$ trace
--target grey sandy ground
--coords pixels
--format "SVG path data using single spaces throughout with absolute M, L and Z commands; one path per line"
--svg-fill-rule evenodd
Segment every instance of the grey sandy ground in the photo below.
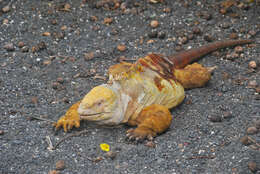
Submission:
M 136 144 L 125 140 L 126 126 L 112 129 L 104 128 L 98 128 L 87 123 L 82 123 L 81 128 L 72 130 L 71 134 L 87 128 L 89 133 L 63 141 L 57 149 L 52 151 L 48 150 L 47 135 L 54 144 L 67 135 L 62 130 L 55 133 L 50 122 L 27 119 L 31 116 L 41 117 L 53 120 L 57 120 L 73 102 L 77 101 L 94 86 L 105 82 L 107 68 L 111 65 L 117 63 L 120 56 L 124 56 L 128 59 L 136 59 L 150 52 L 156 52 L 168 55 L 174 52 L 176 47 L 189 48 L 204 44 L 212 38 L 222 40 L 228 37 L 232 33 L 238 33 L 239 38 L 247 38 L 260 28 L 259 23 L 259 15 L 260 7 L 252 4 L 244 4 L 245 8 L 239 7 L 239 3 L 231 7 L 229 12 L 223 15 L 219 12 L 222 8 L 220 4 L 214 1 L 166 1 L 162 3 L 154 4 L 143 1 L 130 2 L 126 4 L 118 3 L 122 7 L 111 11 L 115 3 L 101 4 L 99 9 L 95 1 L 50 1 L 30 0 L 8 1 L 0 0 L 1 11 L 0 16 L 0 130 L 0 173 L 47 173 L 55 168 L 55 163 L 59 160 L 65 160 L 65 168 L 61 173 L 187 173 L 251 173 L 247 166 L 250 161 L 256 162 L 259 166 L 260 152 L 242 144 L 239 139 L 246 134 L 246 129 L 253 124 L 255 120 L 260 119 L 259 93 L 253 88 L 248 88 L 248 83 L 255 81 L 260 85 L 259 67 L 254 70 L 248 68 L 248 63 L 252 60 L 259 61 L 259 45 L 252 47 L 243 47 L 243 53 L 232 59 L 225 59 L 226 54 L 231 54 L 233 49 L 222 50 L 218 53 L 207 56 L 199 62 L 207 66 L 218 66 L 209 84 L 204 88 L 187 91 L 186 99 L 183 104 L 172 110 L 173 122 L 169 130 L 155 139 L 156 148 L 151 148 L 141 144 Z M 99 147 L 100 142 L 109 144 L 112 151 L 117 152 L 116 159 L 104 158 L 105 154 Z M 157 28 L 151 29 L 150 24 L 151 20 L 156 20 L 160 23 Z M 220 122 L 213 122 L 208 118 L 228 116 Z M 100 156 L 104 157 L 102 161 L 96 163 L 89 160 Z M 126 50 L 122 52 L 116 49 L 119 44 L 126 45 Z M 255 140 L 260 142 L 259 132 L 250 136 Z M 104 24 L 104 18 L 113 18 L 111 23 Z M 201 29 L 201 34 L 192 31 L 197 27 Z M 1 9 L 7 6 L 11 9 Z

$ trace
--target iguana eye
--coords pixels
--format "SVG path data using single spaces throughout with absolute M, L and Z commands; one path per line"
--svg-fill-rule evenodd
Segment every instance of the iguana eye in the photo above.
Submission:
M 98 106 L 101 106 L 103 102 L 103 100 L 99 101 L 95 104 Z

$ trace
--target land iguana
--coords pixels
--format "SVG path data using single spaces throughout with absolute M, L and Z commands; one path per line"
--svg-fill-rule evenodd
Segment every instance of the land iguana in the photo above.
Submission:
M 149 54 L 143 58 L 139 58 L 135 63 L 131 63 L 123 62 L 110 66 L 109 71 L 109 79 L 107 83 L 95 87 L 86 94 L 84 98 L 71 106 L 68 110 L 65 115 L 60 118 L 55 125 L 56 129 L 63 127 L 64 131 L 66 132 L 74 127 L 80 127 L 80 121 L 85 120 L 95 122 L 102 125 L 116 125 L 124 123 L 137 128 L 127 130 L 127 137 L 130 139 L 142 140 L 143 139 L 153 139 L 157 134 L 161 134 L 169 128 L 172 120 L 172 116 L 169 109 L 178 105 L 184 100 L 185 96 L 184 89 L 202 87 L 211 79 L 211 69 L 203 66 L 197 63 L 189 64 L 195 61 L 209 53 L 227 47 L 251 43 L 253 40 L 229 40 L 225 41 L 219 41 L 194 49 L 187 50 L 168 57 L 157 54 Z

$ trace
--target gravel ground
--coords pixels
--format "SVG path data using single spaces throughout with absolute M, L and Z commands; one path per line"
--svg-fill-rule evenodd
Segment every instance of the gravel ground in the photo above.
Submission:
M 20 0 L 14 1 L 0 0 L 0 88 L 0 174 L 23 173 L 92 173 L 163 173 L 167 174 L 174 173 L 259 173 L 260 167 L 260 122 L 260 94 L 260 67 L 259 44 L 253 44 L 233 49 L 225 49 L 207 56 L 199 62 L 207 66 L 218 66 L 211 80 L 206 87 L 187 91 L 185 100 L 182 105 L 172 110 L 173 122 L 169 130 L 151 142 L 138 144 L 125 140 L 126 126 L 111 129 L 94 126 L 89 123 L 82 123 L 81 127 L 65 134 L 63 130 L 55 132 L 50 122 L 31 118 L 39 117 L 55 121 L 75 102 L 82 98 L 91 88 L 106 81 L 108 67 L 122 60 L 132 61 L 151 52 L 161 53 L 168 55 L 180 50 L 202 45 L 214 40 L 223 40 L 227 38 L 260 38 L 255 33 L 260 30 L 260 5 L 255 2 L 249 4 L 245 1 L 216 1 L 166 0 L 156 3 L 134 0 L 123 1 L 67 0 Z M 68 135 L 72 135 L 87 129 L 87 133 L 64 140 L 55 150 L 50 150 L 47 138 L 54 144 Z M 110 145 L 112 155 L 104 152 L 98 147 L 102 142 Z

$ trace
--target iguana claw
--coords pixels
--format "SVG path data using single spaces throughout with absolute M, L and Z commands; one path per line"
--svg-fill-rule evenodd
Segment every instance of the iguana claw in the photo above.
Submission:
M 55 126 L 56 131 L 57 130 L 61 127 L 63 127 L 64 131 L 66 132 L 71 129 L 75 126 L 76 128 L 80 127 L 80 121 L 78 120 L 71 120 L 66 118 L 66 115 L 65 115 L 61 117 L 54 126 Z
M 63 127 L 64 131 L 66 132 L 71 129 L 75 126 L 76 128 L 80 127 L 80 118 L 77 112 L 77 109 L 80 103 L 81 102 L 76 102 L 78 103 L 73 104 L 68 110 L 65 115 L 60 118 L 57 122 L 57 123 L 54 124 L 56 130 L 57 130 L 61 127 Z
M 146 129 L 141 127 L 140 129 L 140 127 L 135 129 L 130 129 L 128 130 L 126 135 L 129 140 L 142 141 L 146 139 L 151 140 L 149 141 L 153 140 L 153 137 L 157 135 L 156 134 L 154 131 Z

